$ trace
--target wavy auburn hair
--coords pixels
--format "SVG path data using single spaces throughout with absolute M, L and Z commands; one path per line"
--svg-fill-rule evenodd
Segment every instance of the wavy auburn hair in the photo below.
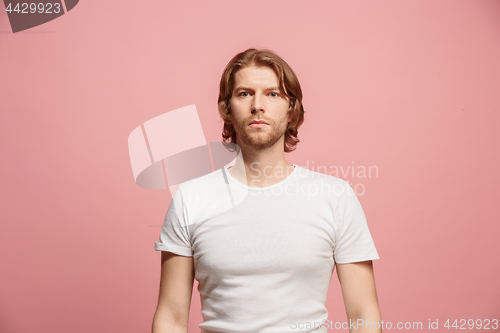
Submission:
M 223 142 L 236 143 L 236 132 L 228 116 L 230 112 L 230 101 L 234 87 L 234 76 L 240 69 L 251 66 L 264 67 L 269 67 L 275 72 L 279 80 L 280 88 L 284 94 L 289 100 L 289 113 L 292 114 L 292 118 L 288 125 L 285 133 L 284 148 L 284 152 L 290 152 L 294 151 L 298 142 L 298 129 L 304 120 L 304 109 L 302 103 L 302 91 L 297 77 L 289 65 L 280 57 L 272 51 L 265 49 L 255 49 L 251 48 L 238 54 L 227 64 L 221 78 L 218 102 L 218 107 L 219 113 L 224 121 L 224 125 L 222 134 Z

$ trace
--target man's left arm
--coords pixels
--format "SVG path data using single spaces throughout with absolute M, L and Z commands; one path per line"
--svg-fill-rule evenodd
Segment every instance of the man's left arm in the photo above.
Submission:
M 355 333 L 369 332 L 372 333 L 382 333 L 382 327 L 381 315 L 379 307 L 376 290 L 372 261 L 368 261 L 340 264 L 336 264 L 337 274 L 341 287 L 347 316 L 349 320 L 349 333 Z

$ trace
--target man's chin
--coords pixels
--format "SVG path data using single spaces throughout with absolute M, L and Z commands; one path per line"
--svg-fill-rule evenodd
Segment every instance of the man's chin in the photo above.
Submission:
M 267 138 L 267 140 L 249 140 L 245 141 L 247 147 L 248 146 L 249 148 L 258 149 L 265 149 L 273 146 L 279 139 L 274 140 Z
M 260 132 L 253 129 L 248 130 L 250 131 L 245 131 L 245 138 L 243 138 L 238 142 L 244 142 L 244 145 L 250 148 L 257 149 L 263 149 L 268 148 L 274 145 L 280 138 L 280 136 L 274 137 L 273 132 Z

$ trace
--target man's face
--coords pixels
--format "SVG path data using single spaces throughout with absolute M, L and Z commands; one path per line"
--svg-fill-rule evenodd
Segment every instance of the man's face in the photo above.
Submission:
M 279 89 L 279 80 L 273 69 L 266 67 L 260 67 L 251 66 L 241 69 L 235 73 L 234 80 L 234 88 L 230 102 L 231 112 L 229 116 L 237 135 L 237 143 L 240 147 L 245 146 L 260 150 L 278 144 L 283 148 L 284 142 L 284 135 L 288 123 L 292 117 L 288 112 L 289 108 L 289 101 Z M 268 124 L 250 124 L 254 121 L 263 121 Z

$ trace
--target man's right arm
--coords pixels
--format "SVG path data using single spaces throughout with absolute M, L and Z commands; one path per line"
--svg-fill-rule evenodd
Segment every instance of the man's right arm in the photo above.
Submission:
M 158 303 L 156 311 L 154 315 L 152 327 L 152 333 L 187 333 L 189 313 L 194 280 L 194 274 L 193 257 L 183 256 L 177 255 L 170 252 L 161 251 L 161 274 Z

